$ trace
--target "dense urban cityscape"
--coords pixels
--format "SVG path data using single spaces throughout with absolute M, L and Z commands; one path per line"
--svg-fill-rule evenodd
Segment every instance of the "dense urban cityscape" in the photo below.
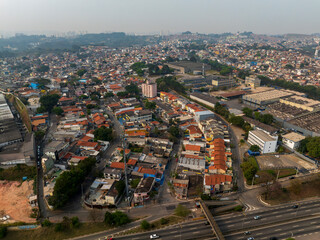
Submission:
M 319 172 L 320 148 L 320 34 L 258 34 L 251 32 L 208 34 L 187 31 L 173 34 L 134 35 L 121 32 L 99 33 L 71 33 L 51 35 L 29 35 L 20 33 L 10 36 L 0 36 L 0 239 L 76 239 L 81 240 L 142 239 L 188 239 L 307 240 L 320 239 L 320 177 Z

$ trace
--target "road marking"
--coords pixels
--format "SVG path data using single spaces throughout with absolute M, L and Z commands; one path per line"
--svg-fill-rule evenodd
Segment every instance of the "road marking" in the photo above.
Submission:
M 305 229 L 300 229 L 297 231 L 303 231 Z
M 261 233 L 257 233 L 256 235 L 260 235 L 264 233 L 259 232 Z
M 283 229 L 277 229 L 274 231 L 281 231 Z
M 283 215 L 277 215 L 276 218 L 278 218 L 282 216 Z
M 301 225 L 296 225 L 292 227 L 296 228 L 294 227 L 299 227 Z
M 318 222 L 316 222 L 311 222 L 311 224 L 314 224 Z

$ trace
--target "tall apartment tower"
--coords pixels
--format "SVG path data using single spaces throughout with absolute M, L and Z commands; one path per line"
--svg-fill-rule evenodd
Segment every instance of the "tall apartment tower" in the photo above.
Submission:
M 143 96 L 148 98 L 152 98 L 157 96 L 157 84 L 153 82 L 150 82 L 148 79 L 147 82 L 142 84 L 142 92 Z

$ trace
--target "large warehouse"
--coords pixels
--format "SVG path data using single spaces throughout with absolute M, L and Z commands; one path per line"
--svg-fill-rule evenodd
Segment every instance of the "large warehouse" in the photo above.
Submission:
M 244 105 L 245 104 L 255 107 L 262 107 L 275 102 L 279 101 L 279 99 L 289 97 L 295 95 L 295 92 L 286 90 L 279 90 L 275 89 L 273 90 L 261 92 L 245 95 L 242 97 Z

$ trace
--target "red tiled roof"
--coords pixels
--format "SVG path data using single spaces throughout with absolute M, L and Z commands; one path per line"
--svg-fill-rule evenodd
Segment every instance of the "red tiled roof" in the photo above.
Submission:
M 214 175 L 206 175 L 205 178 L 205 184 L 208 186 L 213 186 L 217 184 L 220 184 L 226 182 L 231 182 L 232 180 L 232 176 L 228 175 L 216 174 Z
M 187 144 L 185 147 L 186 150 L 189 151 L 193 151 L 200 152 L 201 148 L 201 147 L 197 145 L 193 145 Z

